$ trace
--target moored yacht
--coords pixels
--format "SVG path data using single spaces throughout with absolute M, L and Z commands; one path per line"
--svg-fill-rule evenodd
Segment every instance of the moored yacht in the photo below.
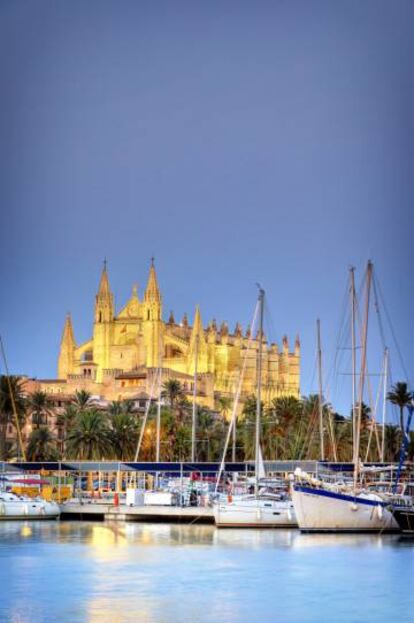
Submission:
M 414 537 L 414 504 L 411 500 L 411 504 L 403 505 L 393 505 L 392 512 L 394 517 L 403 535 L 411 536 Z
M 37 498 L 31 498 L 24 496 L 19 496 L 13 493 L 0 491 L 0 520 L 25 519 L 56 519 L 60 514 L 60 509 L 58 504 Z
M 260 528 L 293 527 L 297 526 L 293 504 L 286 492 L 269 492 L 260 487 L 260 478 L 265 476 L 260 444 L 261 395 L 263 332 L 264 290 L 260 288 L 255 317 L 258 311 L 260 321 L 259 328 L 259 343 L 257 363 L 257 387 L 255 433 L 255 475 L 253 488 L 254 492 L 242 494 L 234 497 L 230 494 L 218 499 L 213 506 L 213 513 L 217 527 L 250 527 Z M 236 401 L 224 451 L 222 465 L 226 454 L 231 427 L 236 425 Z M 238 396 L 240 391 L 242 376 L 239 382 Z M 221 468 L 218 479 L 219 483 Z
M 296 478 L 293 488 L 292 498 L 300 531 L 308 532 L 361 532 L 398 531 L 398 525 L 392 514 L 388 508 L 389 502 L 384 495 L 373 491 L 355 490 L 346 485 L 328 483 L 315 479 L 298 469 L 295 474 Z
M 213 510 L 216 525 L 219 527 L 260 527 L 264 528 L 281 527 L 297 527 L 297 524 L 293 502 L 287 496 L 283 497 L 268 493 L 259 493 L 257 496 L 253 494 L 249 495 L 243 495 L 232 498 L 231 496 L 225 500 L 220 500 L 214 505 Z

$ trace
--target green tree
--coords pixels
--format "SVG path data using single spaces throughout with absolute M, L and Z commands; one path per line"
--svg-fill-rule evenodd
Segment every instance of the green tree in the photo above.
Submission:
M 116 400 L 111 402 L 108 409 L 108 415 L 113 416 L 118 415 L 123 413 L 126 414 L 132 414 L 134 411 L 134 401 L 130 399 L 125 399 L 123 400 Z
M 197 425 L 196 434 L 197 440 L 196 457 L 198 461 L 205 461 L 209 460 L 210 450 L 210 444 L 211 438 L 214 428 L 213 426 L 214 422 L 214 415 L 212 411 L 204 407 L 199 406 L 197 414 Z
M 114 458 L 121 461 L 128 460 L 133 460 L 135 454 L 139 432 L 137 419 L 133 415 L 121 411 L 110 418 L 110 436 L 114 454 Z
M 67 453 L 69 457 L 81 460 L 101 460 L 111 456 L 113 448 L 110 438 L 110 432 L 108 424 L 107 414 L 92 408 L 79 412 L 73 427 L 69 432 L 67 438 Z
M 179 380 L 173 379 L 168 379 L 163 385 L 162 396 L 167 399 L 168 404 L 173 412 L 176 407 L 178 402 L 184 397 L 184 391 L 182 385 Z
M 224 419 L 228 420 L 228 419 L 233 402 L 233 401 L 230 397 L 226 396 L 223 395 L 218 398 L 217 402 L 218 412 L 222 415 Z
M 46 426 L 40 426 L 31 432 L 26 450 L 27 460 L 32 461 L 54 461 L 59 460 L 59 453 L 56 447 L 56 440 L 50 431 Z
M 277 453 L 277 458 L 286 459 L 287 457 L 298 458 L 301 450 L 301 445 L 298 436 L 300 428 L 303 411 L 303 406 L 300 400 L 292 396 L 284 396 L 273 399 L 269 412 L 275 420 L 271 433 L 275 438 Z
M 74 398 L 72 402 L 78 412 L 82 412 L 88 409 L 93 406 L 93 402 L 91 393 L 85 390 L 77 390 L 75 394 Z
M 401 443 L 401 437 L 399 428 L 396 425 L 386 424 L 384 428 L 384 460 L 388 462 L 393 462 L 398 460 Z
M 404 435 L 405 428 L 404 417 L 404 411 L 407 406 L 412 402 L 413 398 L 413 392 L 408 391 L 408 387 L 406 382 L 396 382 L 391 388 L 387 395 L 388 401 L 395 405 L 399 408 L 400 422 L 400 429 L 402 434 Z
M 5 460 L 8 455 L 8 450 L 6 441 L 7 433 L 7 427 L 9 423 L 16 425 L 10 392 L 10 386 L 16 409 L 19 421 L 20 428 L 23 427 L 26 415 L 26 402 L 24 388 L 24 380 L 17 376 L 6 376 L 2 375 L 0 378 L 0 459 Z
M 47 418 L 53 413 L 50 400 L 46 392 L 39 390 L 31 394 L 27 400 L 28 410 L 31 418 L 32 424 L 35 429 L 47 424 Z

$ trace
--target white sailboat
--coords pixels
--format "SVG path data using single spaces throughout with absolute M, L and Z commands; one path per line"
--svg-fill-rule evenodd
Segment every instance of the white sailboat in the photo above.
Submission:
M 0 520 L 25 519 L 56 519 L 60 514 L 60 508 L 58 504 L 54 502 L 50 502 L 37 498 L 32 498 L 24 496 L 19 496 L 13 493 L 0 491 Z
M 393 515 L 388 508 L 389 500 L 381 493 L 362 489 L 356 490 L 347 485 L 331 484 L 318 480 L 299 470 L 295 474 L 296 480 L 293 488 L 292 497 L 298 523 L 300 530 L 306 532 L 365 532 L 396 531 L 398 527 Z
M 383 493 L 365 490 L 359 480 L 361 473 L 359 454 L 359 446 L 362 404 L 367 353 L 367 335 L 370 289 L 372 274 L 372 265 L 369 261 L 367 271 L 367 279 L 364 327 L 362 343 L 361 368 L 357 408 L 355 408 L 355 335 L 354 331 L 355 321 L 355 290 L 353 269 L 351 269 L 351 313 L 353 374 L 354 450 L 353 460 L 354 466 L 354 473 L 353 484 L 329 483 L 311 476 L 300 470 L 296 470 L 292 498 L 300 531 L 311 532 L 363 532 L 394 531 L 399 528 L 392 514 L 388 509 L 389 500 Z
M 293 527 L 297 526 L 293 504 L 286 493 L 273 493 L 264 488 L 260 488 L 260 478 L 265 476 L 264 465 L 260 447 L 261 390 L 262 375 L 263 321 L 264 299 L 264 290 L 260 288 L 258 300 L 260 324 L 259 329 L 259 342 L 257 372 L 258 370 L 255 435 L 255 476 L 254 493 L 235 496 L 230 495 L 218 499 L 213 506 L 213 512 L 216 526 L 222 528 L 238 527 L 243 528 L 251 527 L 258 528 Z M 231 426 L 235 426 L 236 404 L 235 404 Z M 227 449 L 226 443 L 223 460 Z

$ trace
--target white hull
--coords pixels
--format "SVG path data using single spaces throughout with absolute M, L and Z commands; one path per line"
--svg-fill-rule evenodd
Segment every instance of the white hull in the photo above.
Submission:
M 44 500 L 26 498 L 7 493 L 0 493 L 0 520 L 23 519 L 56 519 L 60 514 L 60 507 L 54 502 L 48 502 Z
M 398 526 L 392 514 L 383 506 L 381 498 L 375 494 L 360 494 L 355 497 L 345 494 L 337 493 L 319 488 L 296 486 L 293 491 L 292 496 L 299 528 L 303 531 L 328 532 L 363 532 L 394 531 L 398 530 Z
M 293 527 L 297 527 L 297 523 L 293 503 L 289 500 L 285 501 L 250 497 L 241 497 L 230 502 L 226 501 L 220 501 L 214 504 L 213 510 L 215 521 L 217 527 L 252 527 L 256 528 Z

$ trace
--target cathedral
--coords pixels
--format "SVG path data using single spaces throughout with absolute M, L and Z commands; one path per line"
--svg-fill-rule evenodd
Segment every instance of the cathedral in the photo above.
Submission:
M 163 303 L 153 260 L 145 291 L 141 300 L 135 285 L 128 302 L 120 311 L 116 312 L 105 261 L 95 301 L 93 332 L 90 340 L 77 345 L 70 315 L 66 317 L 60 348 L 57 380 L 41 381 L 42 389 L 49 393 L 71 395 L 77 390 L 84 389 L 102 400 L 134 399 L 138 401 L 156 397 L 160 386 L 169 379 L 178 379 L 189 399 L 195 394 L 198 403 L 214 409 L 217 405 L 217 399 L 222 396 L 233 398 L 240 382 L 242 367 L 244 371 L 241 383 L 241 401 L 255 393 L 257 381 L 258 335 L 252 335 L 249 327 L 244 333 L 238 322 L 231 333 L 225 321 L 218 327 L 214 319 L 204 328 L 199 307 L 195 309 L 192 326 L 186 315 L 177 323 L 172 312 L 167 321 L 163 321 Z M 299 396 L 300 362 L 300 342 L 296 337 L 293 353 L 289 351 L 288 338 L 284 336 L 281 351 L 275 343 L 268 344 L 263 334 L 262 393 L 265 403 L 269 403 L 273 398 L 288 395 Z

